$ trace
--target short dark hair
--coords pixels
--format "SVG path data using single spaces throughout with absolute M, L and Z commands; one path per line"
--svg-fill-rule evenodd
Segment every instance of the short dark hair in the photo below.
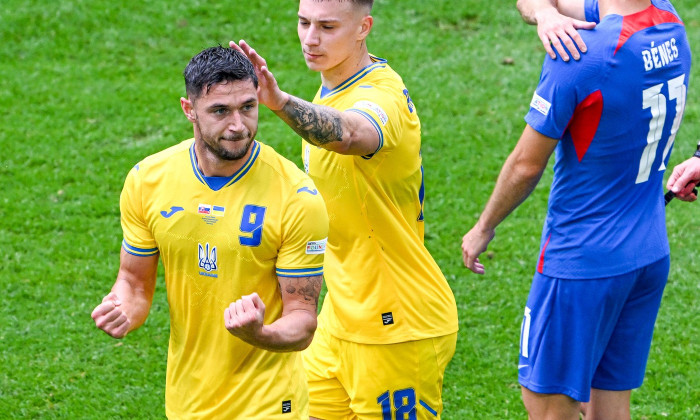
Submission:
M 346 1 L 352 3 L 357 6 L 362 6 L 367 8 L 370 13 L 371 11 L 373 6 L 374 0 L 335 0 L 338 1 L 342 1 L 340 2 Z M 315 0 L 318 1 L 326 1 L 324 0 Z
M 186 90 L 188 97 L 195 99 L 208 92 L 212 85 L 228 82 L 247 80 L 252 80 L 257 90 L 258 82 L 253 65 L 246 56 L 236 50 L 219 45 L 205 49 L 193 57 L 187 65 L 183 72 Z

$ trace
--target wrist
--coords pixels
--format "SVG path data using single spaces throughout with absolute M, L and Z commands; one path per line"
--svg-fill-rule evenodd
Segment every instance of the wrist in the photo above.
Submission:
M 273 112 L 277 112 L 280 111 L 286 106 L 290 99 L 290 95 L 286 92 L 280 91 L 280 95 L 278 95 L 275 106 L 273 107 L 269 107 Z

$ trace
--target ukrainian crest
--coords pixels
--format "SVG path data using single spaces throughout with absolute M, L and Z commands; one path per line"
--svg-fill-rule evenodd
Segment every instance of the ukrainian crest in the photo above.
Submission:
M 209 242 L 204 245 L 198 243 L 198 265 L 200 269 L 205 271 L 200 271 L 199 274 L 210 277 L 219 277 L 215 272 L 218 268 L 217 263 L 217 250 L 216 246 L 210 246 Z

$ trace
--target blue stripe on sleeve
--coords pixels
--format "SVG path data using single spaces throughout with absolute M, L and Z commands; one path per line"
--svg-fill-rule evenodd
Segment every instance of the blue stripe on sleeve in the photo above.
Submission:
M 135 247 L 127 243 L 125 239 L 122 242 L 122 246 L 125 251 L 130 254 L 137 256 L 150 256 L 158 254 L 158 248 L 153 248 L 147 249 Z

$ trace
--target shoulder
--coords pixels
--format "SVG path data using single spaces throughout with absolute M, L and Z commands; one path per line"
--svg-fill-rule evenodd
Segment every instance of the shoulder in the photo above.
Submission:
M 189 139 L 168 148 L 144 158 L 134 166 L 134 170 L 140 173 L 152 171 L 165 168 L 172 159 L 181 156 L 189 156 L 191 146 L 194 142 L 194 139 Z
M 578 86 L 582 83 L 595 82 L 601 79 L 611 65 L 617 43 L 619 32 L 619 26 L 616 30 L 612 25 L 601 24 L 591 30 L 578 30 L 581 37 L 587 46 L 587 52 L 581 55 L 581 60 L 574 60 L 564 61 L 559 58 L 555 59 L 546 56 L 542 68 L 542 80 L 550 79 L 560 86 Z
M 310 179 L 307 174 L 300 169 L 291 161 L 280 154 L 270 146 L 257 140 L 256 141 L 260 146 L 260 152 L 259 157 L 261 170 L 267 172 L 269 176 L 276 178 L 276 180 L 291 189 L 295 186 Z

